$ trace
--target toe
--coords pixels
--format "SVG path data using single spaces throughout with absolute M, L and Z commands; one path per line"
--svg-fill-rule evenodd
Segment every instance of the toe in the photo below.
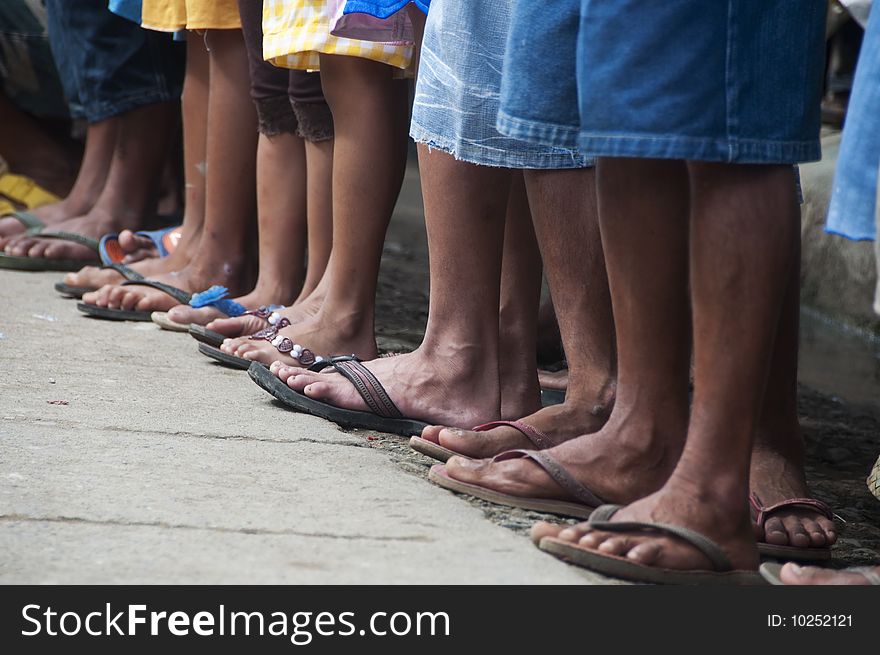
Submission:
M 655 541 L 644 541 L 635 545 L 628 551 L 627 556 L 630 560 L 636 561 L 643 565 L 650 566 L 654 564 L 658 561 L 662 551 L 660 544 Z
M 558 537 L 560 533 L 566 526 L 564 525 L 556 524 L 542 521 L 533 525 L 530 531 L 530 537 L 533 543 L 538 545 L 543 538 L 548 537 Z
M 789 545 L 789 537 L 785 526 L 780 518 L 776 517 L 769 517 L 764 525 L 764 533 L 763 538 L 766 543 L 774 545 Z

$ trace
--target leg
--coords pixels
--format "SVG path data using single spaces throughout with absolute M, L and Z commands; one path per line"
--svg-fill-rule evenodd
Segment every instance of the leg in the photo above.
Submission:
M 571 268 L 584 260 L 589 235 L 597 236 L 593 221 L 574 222 L 569 211 L 549 211 L 560 208 L 547 199 L 548 212 L 536 212 L 539 241 L 542 245 L 552 291 L 559 300 L 559 320 L 574 379 L 571 396 L 559 410 L 550 407 L 538 414 L 570 416 L 593 434 L 569 435 L 564 420 L 545 424 L 550 433 L 568 439 L 545 452 L 600 497 L 613 502 L 631 502 L 661 487 L 675 466 L 684 438 L 687 422 L 689 339 L 687 296 L 687 179 L 683 164 L 674 162 L 602 159 L 597 170 L 599 225 L 614 313 L 618 358 L 618 380 L 613 409 L 607 423 L 597 432 L 613 392 L 614 349 L 609 344 L 613 331 L 596 251 L 589 264 L 595 282 L 588 292 L 583 289 L 583 271 Z M 512 495 L 563 499 L 569 496 L 538 466 L 525 460 L 492 461 L 451 458 L 445 470 L 453 478 Z M 630 193 L 633 178 L 640 180 L 640 194 Z M 559 233 L 549 232 L 555 218 L 562 223 Z M 590 207 L 589 195 L 576 201 L 581 208 Z M 573 172 L 567 175 L 593 175 Z
M 758 558 L 747 502 L 750 458 L 755 430 L 760 414 L 782 302 L 795 257 L 798 214 L 791 167 L 689 163 L 692 191 L 690 281 L 693 311 L 695 370 L 695 392 L 687 441 L 675 471 L 661 490 L 622 509 L 612 520 L 665 522 L 689 528 L 719 543 L 737 569 L 756 570 Z M 663 537 L 590 531 L 579 540 L 582 546 L 651 566 L 684 569 L 710 569 L 704 556 L 681 541 Z
M 48 225 L 59 222 L 66 218 L 83 214 L 90 210 L 99 197 L 107 179 L 120 125 L 120 119 L 115 117 L 87 126 L 84 151 L 75 182 L 67 195 L 61 202 L 36 209 L 31 212 Z M 23 233 L 25 229 L 17 220 L 10 218 L 0 219 L 0 247 L 5 247 L 11 236 Z
M 184 174 L 185 190 L 185 204 L 183 229 L 179 243 L 174 252 L 164 259 L 152 258 L 130 265 L 133 269 L 148 277 L 183 269 L 198 246 L 204 221 L 208 90 L 209 67 L 208 54 L 201 41 L 194 33 L 187 46 L 185 79 L 182 96 Z M 77 273 L 68 274 L 64 279 L 65 283 L 75 286 L 99 288 L 118 283 L 122 278 L 117 272 L 88 266 Z M 122 231 L 120 235 L 120 244 L 126 252 L 132 252 L 138 248 L 137 239 L 131 231 Z
M 309 318 L 300 320 L 279 333 L 317 353 L 329 354 L 354 353 L 367 360 L 377 355 L 374 331 L 375 298 L 379 267 L 387 227 L 401 186 L 405 163 L 406 85 L 392 78 L 392 69 L 384 64 L 354 57 L 321 55 L 321 80 L 328 104 L 332 112 L 335 133 L 332 176 L 333 248 L 327 268 L 329 286 L 320 308 Z M 281 356 L 270 343 L 241 339 L 228 342 L 222 348 L 228 352 L 269 364 Z
M 207 125 L 206 170 L 211 172 L 206 179 L 205 219 L 198 250 L 185 268 L 173 273 L 156 276 L 152 278 L 189 291 L 200 291 L 214 284 L 226 286 L 234 296 L 242 292 L 251 284 L 252 275 L 247 244 L 251 243 L 255 201 L 256 118 L 252 102 L 245 91 L 249 84 L 247 58 L 240 30 L 211 30 L 206 34 L 210 66 L 210 84 Z M 110 307 L 143 311 L 166 311 L 178 303 L 170 296 L 152 289 L 133 287 L 107 287 L 94 294 L 85 294 L 84 302 Z
M 804 446 L 797 414 L 798 332 L 799 325 L 800 283 L 799 233 L 797 251 L 790 272 L 772 355 L 768 380 L 756 434 L 750 469 L 750 487 L 765 506 L 788 499 L 809 497 L 804 468 Z M 770 544 L 820 548 L 836 541 L 836 531 L 832 520 L 806 509 L 780 509 L 767 520 L 762 537 Z
M 503 250 L 499 323 L 499 368 L 501 396 L 501 418 L 516 419 L 540 409 L 540 390 L 538 384 L 535 344 L 537 339 L 537 317 L 541 284 L 541 261 L 532 221 L 522 172 L 515 171 L 508 200 Z
M 140 229 L 154 213 L 158 184 L 176 122 L 177 104 L 168 102 L 139 107 L 120 116 L 117 137 L 110 164 L 110 168 L 103 190 L 93 206 L 84 215 L 68 218 L 53 224 L 53 228 L 98 238 L 107 232 L 117 232 L 123 229 Z M 81 245 L 63 241 L 34 238 L 20 238 L 10 245 L 11 253 L 21 256 L 76 259 L 90 257 L 91 251 Z
M 558 320 L 574 381 L 564 404 L 546 408 L 525 417 L 524 422 L 542 431 L 556 444 L 600 429 L 607 419 L 613 402 L 616 372 L 615 335 L 596 206 L 595 172 L 592 168 L 548 171 L 529 170 L 525 172 L 534 222 L 552 295 L 565 300 L 559 303 Z M 423 437 L 469 456 L 488 457 L 513 448 L 532 448 L 532 444 L 518 430 L 503 427 L 480 433 L 431 427 L 425 430 Z
M 457 426 L 468 426 L 500 418 L 500 395 L 498 365 L 498 319 L 504 220 L 510 182 L 510 170 L 477 166 L 456 160 L 450 155 L 419 144 L 419 156 L 429 249 L 431 289 L 428 324 L 423 342 L 413 353 L 375 360 L 367 364 L 405 415 Z M 273 369 L 293 388 L 341 407 L 365 409 L 363 402 L 348 382 L 333 374 L 310 374 L 302 370 L 274 365 Z

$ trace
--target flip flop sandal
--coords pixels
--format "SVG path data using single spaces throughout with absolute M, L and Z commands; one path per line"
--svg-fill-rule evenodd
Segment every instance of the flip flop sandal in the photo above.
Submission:
M 545 433 L 521 421 L 495 421 L 470 428 L 474 432 L 486 432 L 497 427 L 511 427 L 517 430 L 530 440 L 537 450 L 544 450 L 554 445 Z M 408 444 L 416 451 L 445 463 L 452 456 L 462 457 L 466 459 L 473 459 L 472 457 L 462 454 L 419 436 L 412 436 Z
M 181 226 L 174 226 L 155 230 L 143 230 L 133 233 L 137 236 L 148 238 L 154 245 L 160 258 L 163 258 L 175 250 L 181 235 Z M 108 233 L 101 237 L 98 246 L 99 255 L 103 263 L 107 264 L 114 263 L 121 263 L 126 255 L 118 243 L 119 233 Z
M 541 401 L 542 407 L 546 407 L 564 403 L 566 394 L 566 392 L 562 390 L 543 388 L 541 388 Z
M 54 284 L 54 289 L 61 295 L 71 298 L 81 299 L 84 294 L 97 290 L 95 287 L 87 287 L 73 286 L 62 282 L 59 282 Z
M 619 533 L 650 533 L 673 537 L 682 540 L 704 555 L 712 565 L 712 569 L 698 570 L 683 570 L 654 567 L 641 564 L 624 557 L 602 553 L 553 537 L 544 537 L 539 544 L 540 549 L 568 562 L 601 574 L 635 582 L 662 584 L 693 585 L 704 584 L 741 585 L 760 585 L 765 583 L 758 571 L 734 570 L 728 556 L 718 544 L 701 534 L 684 527 L 663 523 L 614 522 L 610 520 L 621 507 L 617 505 L 604 505 L 596 509 L 588 521 L 589 526 L 596 530 Z
M 760 565 L 759 570 L 761 576 L 772 585 L 776 585 L 787 586 L 782 580 L 780 574 L 783 564 L 776 562 L 765 562 Z M 843 569 L 843 571 L 860 574 L 866 579 L 868 585 L 875 586 L 880 586 L 880 574 L 875 569 L 875 567 L 863 566 L 857 567 L 850 567 Z
M 229 293 L 226 287 L 215 285 L 205 291 L 193 294 L 188 304 L 195 309 L 206 307 L 214 307 L 227 316 L 233 318 L 245 315 L 253 315 L 266 320 L 272 319 L 277 322 L 281 318 L 276 310 L 283 309 L 284 305 L 264 305 L 255 310 L 249 310 L 239 303 L 228 298 Z M 172 320 L 165 315 L 163 323 L 158 323 L 165 329 L 184 332 L 189 331 L 190 323 L 180 323 Z
M 249 339 L 270 341 L 282 353 L 293 353 L 291 356 L 297 359 L 300 365 L 307 367 L 324 358 L 315 356 L 309 349 L 304 349 L 297 344 L 293 344 L 289 338 L 278 335 L 277 331 L 290 325 L 290 321 L 273 311 L 267 319 L 273 322 L 270 326 L 248 337 Z M 222 351 L 219 347 L 227 337 L 205 330 L 206 333 L 216 334 L 222 338 L 216 346 L 206 342 L 199 343 L 198 349 L 200 353 L 230 367 L 246 371 L 255 360 L 240 357 Z M 258 316 L 269 308 L 264 307 L 251 312 Z M 198 336 L 197 340 L 202 341 Z
M 140 311 L 105 308 L 83 303 L 77 303 L 77 309 L 88 316 L 108 320 L 113 320 L 143 322 L 151 322 L 153 311 Z M 186 304 L 192 295 L 178 288 L 159 282 L 143 279 L 136 279 L 123 282 L 121 286 L 148 286 L 162 291 L 169 295 L 181 304 Z
M 754 521 L 763 531 L 766 522 L 770 515 L 780 510 L 795 508 L 812 510 L 833 521 L 834 513 L 826 503 L 815 499 L 807 498 L 794 498 L 785 500 L 769 506 L 764 506 L 756 494 L 752 492 L 749 497 L 749 502 L 755 514 Z M 777 545 L 759 541 L 758 546 L 759 553 L 764 556 L 795 561 L 820 561 L 829 560 L 832 555 L 830 546 L 815 548 L 800 547 L 788 545 Z
M 220 346 L 227 337 L 221 333 L 208 329 L 204 326 L 196 324 L 190 324 L 188 331 L 191 336 L 199 342 L 216 348 Z
M 253 381 L 291 409 L 329 420 L 344 428 L 371 430 L 404 436 L 420 433 L 428 424 L 422 421 L 406 417 L 400 412 L 376 377 L 353 356 L 341 356 L 315 362 L 308 370 L 319 371 L 331 366 L 352 384 L 372 411 L 352 410 L 341 408 L 309 397 L 292 389 L 265 367 L 253 363 L 247 372 Z
M 248 370 L 251 364 L 256 364 L 268 368 L 261 362 L 247 359 L 226 353 L 218 348 L 205 343 L 199 343 L 198 350 L 201 354 L 213 359 L 219 363 L 231 368 L 242 370 Z
M 455 492 L 469 495 L 496 504 L 578 518 L 589 518 L 596 507 L 602 505 L 604 501 L 597 496 L 587 487 L 578 481 L 557 461 L 545 452 L 522 449 L 517 449 L 504 452 L 492 458 L 493 462 L 524 458 L 530 459 L 543 468 L 548 475 L 577 502 L 567 500 L 517 496 L 496 491 L 474 484 L 462 482 L 449 476 L 444 465 L 438 464 L 430 468 L 428 479 L 442 487 Z
M 151 321 L 160 326 L 163 330 L 179 332 L 188 332 L 188 326 L 176 322 L 170 319 L 167 312 L 151 312 Z
M 63 282 L 59 282 L 54 284 L 54 289 L 59 293 L 65 296 L 73 298 L 81 299 L 85 293 L 96 291 L 98 287 L 82 287 L 69 285 Z M 144 279 L 142 275 L 127 266 L 123 264 L 111 264 L 100 267 L 103 269 L 110 269 L 115 270 L 121 274 L 126 280 L 140 280 Z
M 60 271 L 71 272 L 80 270 L 83 266 L 100 264 L 100 260 L 68 259 L 39 257 L 17 256 L 0 253 L 0 268 L 33 271 Z M 49 233 L 43 231 L 41 227 L 32 227 L 25 232 L 40 238 L 56 239 L 74 242 L 88 247 L 97 253 L 98 241 L 90 237 L 74 233 L 61 231 Z M 18 212 L 19 216 L 25 212 Z

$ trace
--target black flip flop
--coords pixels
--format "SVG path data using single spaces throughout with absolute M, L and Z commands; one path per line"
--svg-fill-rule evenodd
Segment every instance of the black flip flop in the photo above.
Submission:
M 54 285 L 55 290 L 62 295 L 70 298 L 81 299 L 84 294 L 91 292 L 98 290 L 93 287 L 82 287 L 69 285 L 63 282 L 59 282 Z
M 225 366 L 241 370 L 248 370 L 251 364 L 256 364 L 262 367 L 267 368 L 265 364 L 226 353 L 217 348 L 206 343 L 199 343 L 198 348 L 199 352 Z
M 82 313 L 95 318 L 110 320 L 145 322 L 151 322 L 154 310 L 144 311 L 137 311 L 105 308 L 78 302 L 77 309 Z M 129 269 L 134 274 L 141 279 L 131 279 L 123 282 L 121 286 L 146 286 L 160 290 L 171 296 L 181 304 L 188 304 L 191 296 L 188 292 L 163 283 L 144 279 L 137 273 Z M 113 264 L 107 267 L 111 268 L 124 267 L 120 264 Z
M 53 271 L 72 272 L 80 270 L 83 266 L 101 264 L 99 259 L 90 260 L 82 259 L 61 259 L 41 257 L 35 257 L 8 255 L 0 252 L 0 268 L 30 271 Z M 43 232 L 43 226 L 35 225 L 27 230 L 27 233 L 35 237 L 63 240 L 78 243 L 92 249 L 97 255 L 98 249 L 98 241 L 90 237 L 74 233 L 61 231 L 50 233 Z M 22 221 L 20 216 L 15 217 Z
M 196 324 L 190 324 L 188 329 L 189 335 L 201 343 L 206 344 L 210 346 L 219 347 L 227 337 L 221 333 L 208 329 L 204 326 Z
M 247 371 L 253 381 L 291 409 L 329 420 L 344 428 L 372 430 L 408 437 L 414 434 L 420 434 L 429 423 L 404 417 L 388 396 L 384 388 L 370 371 L 364 367 L 356 357 L 344 356 L 322 361 L 313 365 L 309 370 L 320 370 L 330 365 L 353 384 L 369 407 L 373 408 L 375 412 L 352 410 L 337 407 L 309 397 L 292 389 L 264 366 L 254 362 Z
M 97 287 L 85 287 L 69 285 L 63 282 L 59 282 L 54 285 L 54 289 L 61 294 L 68 297 L 80 299 L 87 293 L 97 291 Z M 103 269 L 110 269 L 115 270 L 121 274 L 127 280 L 144 280 L 143 276 L 127 266 L 123 264 L 111 264 L 100 267 Z

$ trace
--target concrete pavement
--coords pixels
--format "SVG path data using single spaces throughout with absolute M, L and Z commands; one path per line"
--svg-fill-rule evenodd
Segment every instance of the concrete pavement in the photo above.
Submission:
M 429 460 L 403 453 L 402 443 L 382 449 L 364 433 L 345 433 L 323 420 L 284 411 L 243 372 L 221 368 L 200 355 L 189 335 L 164 331 L 152 324 L 111 322 L 85 318 L 75 310 L 75 301 L 59 297 L 51 287 L 61 274 L 0 271 L 0 560 L 0 583 L 599 583 L 603 580 L 539 552 L 524 535 L 490 521 L 480 507 L 430 484 L 425 477 Z

